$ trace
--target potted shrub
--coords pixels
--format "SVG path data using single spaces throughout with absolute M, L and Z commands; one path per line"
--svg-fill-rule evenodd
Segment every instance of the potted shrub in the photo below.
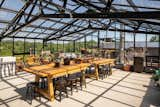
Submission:
M 64 57 L 64 65 L 70 65 L 70 58 L 66 57 L 65 59 Z
M 59 57 L 59 53 L 55 53 L 55 57 L 54 61 L 55 63 L 55 67 L 60 67 L 61 58 Z
M 60 67 L 60 60 L 61 62 L 60 58 L 56 58 L 54 62 L 55 62 L 55 67 Z

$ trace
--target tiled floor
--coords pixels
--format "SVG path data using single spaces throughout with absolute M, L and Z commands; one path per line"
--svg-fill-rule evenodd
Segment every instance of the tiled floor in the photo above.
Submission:
M 126 72 L 118 70 L 113 73 L 113 75 L 103 80 L 97 80 L 87 79 L 87 88 L 85 88 L 81 91 L 80 89 L 78 92 L 74 92 L 72 96 L 70 95 L 69 94 L 69 98 L 63 98 L 61 102 L 57 101 L 51 102 L 44 98 L 42 98 L 40 102 L 38 99 L 33 101 L 31 106 L 26 100 L 24 96 L 25 96 L 25 87 L 26 83 L 30 81 L 34 81 L 34 76 L 28 73 L 22 72 L 20 73 L 16 76 L 8 77 L 2 80 L 0 80 L 0 107 L 32 107 L 30 106 L 37 107 L 69 107 L 121 107 L 155 107 L 160 106 L 160 89 L 154 86 L 150 79 L 151 75 L 146 74 L 134 73 Z

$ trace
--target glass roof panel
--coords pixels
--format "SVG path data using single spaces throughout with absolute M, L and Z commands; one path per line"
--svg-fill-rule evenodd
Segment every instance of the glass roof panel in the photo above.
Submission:
M 21 1 L 23 0 L 14 0 L 14 3 L 13 0 L 5 0 L 5 1 L 2 6 L 3 7 L 5 7 L 9 9 L 16 10 L 18 11 L 19 10 L 23 7 L 24 4 L 25 3 Z
M 120 6 L 115 6 L 113 7 L 120 11 L 134 11 L 132 7 L 128 7 Z
M 136 5 L 140 6 L 151 7 L 156 8 L 160 8 L 160 1 L 158 0 L 132 0 Z M 144 11 L 142 8 L 141 11 Z
M 12 20 L 14 18 L 15 14 L 13 13 L 8 12 L 4 11 L 3 12 L 0 8 L 0 19 L 3 20 Z
M 31 33 L 27 36 L 29 37 L 33 37 L 34 38 L 38 36 L 40 34 L 35 33 Z
M 19 32 L 14 36 L 21 37 L 25 37 L 28 33 L 23 32 Z
M 27 31 L 31 31 L 35 28 L 29 27 L 25 27 L 21 29 L 24 31 L 24 30 Z
M 48 33 L 49 34 L 53 32 L 52 30 L 47 30 L 43 33 Z
M 39 38 L 44 38 L 48 35 L 42 34 L 38 35 Z
M 7 25 L 8 24 L 0 23 L 0 28 L 5 28 Z

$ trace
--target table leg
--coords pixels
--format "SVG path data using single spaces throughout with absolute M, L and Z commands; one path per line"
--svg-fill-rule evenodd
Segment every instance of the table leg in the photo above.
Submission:
M 98 69 L 98 65 L 96 65 L 96 72 L 95 73 L 97 81 L 99 78 Z
M 40 78 L 37 74 L 35 77 L 35 82 L 39 82 Z
M 54 99 L 54 93 L 53 82 L 52 78 L 48 77 L 47 76 L 48 82 L 48 92 L 50 99 L 50 101 L 53 101 Z
M 83 83 L 85 86 L 86 89 L 86 79 L 85 74 L 85 70 L 80 71 L 82 72 L 82 77 Z

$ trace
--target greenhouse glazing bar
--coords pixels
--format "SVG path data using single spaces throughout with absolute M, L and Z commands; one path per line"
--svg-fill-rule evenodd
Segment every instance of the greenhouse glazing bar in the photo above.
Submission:
M 160 17 L 160 11 L 147 11 L 143 12 L 113 12 L 105 13 L 107 12 L 99 13 L 81 13 L 65 14 L 46 14 L 40 15 L 40 17 L 47 18 L 75 18 L 79 19 L 84 18 L 105 18 L 114 19 L 118 18 L 131 19 L 138 19 L 136 18 L 141 19 L 159 19 Z

